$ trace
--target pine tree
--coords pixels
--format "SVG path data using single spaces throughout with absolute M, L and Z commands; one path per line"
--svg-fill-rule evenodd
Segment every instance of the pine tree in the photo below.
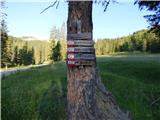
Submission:
M 61 50 L 61 46 L 60 41 L 58 41 L 56 46 L 53 50 L 53 57 L 54 61 L 58 61 L 62 60 Z
M 64 21 L 61 27 L 60 36 L 61 36 L 61 40 L 66 40 L 66 26 Z
M 34 53 L 35 55 L 34 48 L 35 47 L 32 47 L 31 53 L 32 59 L 31 64 L 35 64 L 35 60 Z
M 15 47 L 14 48 L 14 52 L 13 59 L 13 63 L 14 65 L 18 65 L 19 63 L 18 48 L 17 46 Z
M 156 0 L 158 1 L 146 1 L 136 0 L 135 3 L 136 4 L 138 4 L 141 11 L 143 9 L 148 9 L 146 10 L 151 11 L 152 14 L 147 15 L 143 16 L 147 19 L 147 23 L 148 22 L 150 26 L 150 30 L 154 32 L 159 36 L 160 36 L 160 1 Z
M 0 17 L 2 18 L 1 22 L 0 20 L 1 24 L 0 28 L 1 32 L 1 67 L 5 67 L 6 66 L 10 63 L 8 59 L 7 52 L 8 36 L 7 31 L 8 33 L 7 28 L 6 21 L 5 21 L 7 14 L 4 12 L 3 12 L 5 8 L 5 2 L 3 1 L 0 2 L 1 9 L 2 11 L 0 13 Z
M 60 48 L 61 60 L 65 60 L 66 58 L 67 49 L 67 45 L 66 40 L 61 40 L 60 43 L 61 47 Z
M 53 62 L 54 58 L 54 50 L 56 45 L 55 40 L 50 40 L 49 43 L 49 55 L 48 56 L 49 60 L 52 60 Z

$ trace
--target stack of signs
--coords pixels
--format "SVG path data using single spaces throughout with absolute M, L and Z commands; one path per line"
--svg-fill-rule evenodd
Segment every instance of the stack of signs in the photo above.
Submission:
M 76 34 L 68 34 L 67 37 L 67 63 L 69 67 L 79 66 L 83 65 L 87 66 L 88 65 L 93 65 L 95 62 L 95 56 L 94 41 L 92 39 L 92 34 L 90 33 L 80 33 Z

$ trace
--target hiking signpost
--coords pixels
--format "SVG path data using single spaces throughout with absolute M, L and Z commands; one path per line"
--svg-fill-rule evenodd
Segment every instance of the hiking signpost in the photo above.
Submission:
M 81 32 L 74 34 L 72 33 L 67 35 L 67 63 L 69 67 L 79 66 L 88 65 L 93 65 L 95 62 L 95 56 L 94 41 L 92 39 L 92 34 L 90 33 L 82 33 Z

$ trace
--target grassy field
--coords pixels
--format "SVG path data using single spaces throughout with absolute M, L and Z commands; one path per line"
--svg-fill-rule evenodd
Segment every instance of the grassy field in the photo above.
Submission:
M 64 120 L 66 117 L 66 95 L 67 87 L 66 66 L 64 62 L 60 62 L 40 68 L 33 68 L 27 71 L 20 72 L 10 76 L 3 78 L 1 82 L 1 112 L 2 120 Z M 107 89 L 109 89 L 113 93 L 122 109 L 130 111 L 132 116 L 135 120 L 160 120 L 160 55 L 114 55 L 112 56 L 101 56 L 97 58 L 97 62 L 99 67 L 102 79 Z

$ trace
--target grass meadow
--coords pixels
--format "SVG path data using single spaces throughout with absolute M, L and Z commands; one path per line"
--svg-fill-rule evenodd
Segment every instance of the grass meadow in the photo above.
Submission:
M 33 68 L 29 70 L 20 72 L 6 77 L 1 79 L 1 114 L 2 120 L 62 120 L 66 119 L 66 109 L 67 105 L 66 101 L 67 83 L 66 67 L 65 62 L 59 62 L 44 67 L 38 68 Z M 100 70 L 101 77 L 103 82 L 108 90 L 112 92 L 121 108 L 130 112 L 134 120 L 160 120 L 160 55 L 124 55 L 97 56 L 97 64 Z

